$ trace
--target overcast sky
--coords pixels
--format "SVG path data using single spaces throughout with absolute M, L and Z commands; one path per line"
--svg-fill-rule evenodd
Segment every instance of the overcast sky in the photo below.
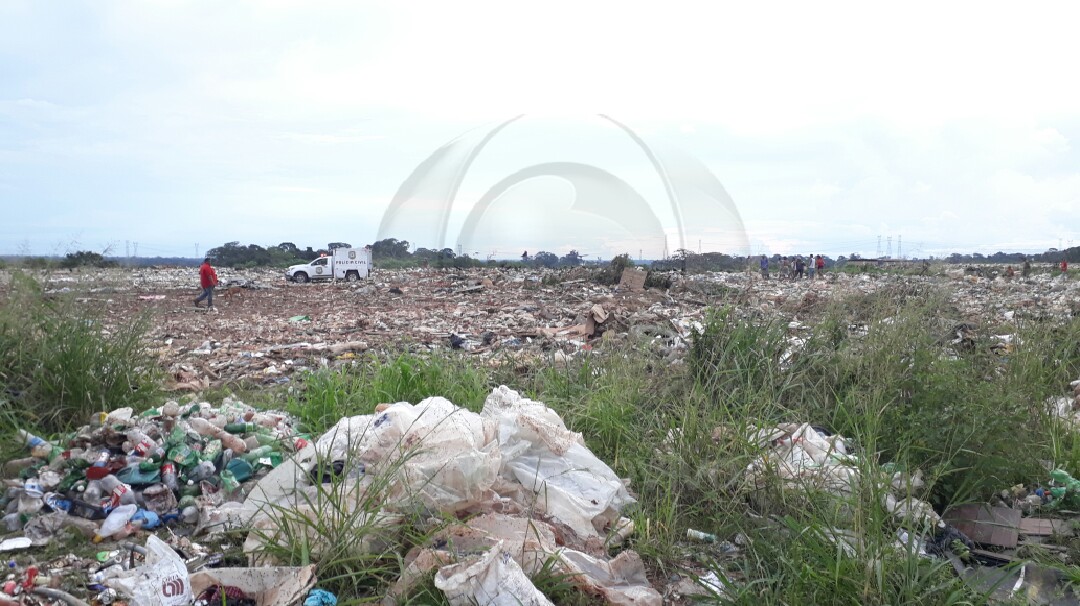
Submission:
M 690 217 L 680 229 L 649 154 L 599 113 L 622 123 L 652 149 L 676 150 L 699 161 L 722 183 L 745 225 L 747 251 L 874 255 L 890 236 L 906 256 L 960 252 L 1031 251 L 1080 243 L 1080 41 L 1074 4 L 897 3 L 884 10 L 879 3 L 746 4 L 706 9 L 707 3 L 543 3 L 291 2 L 54 2 L 0 0 L 0 253 L 60 254 L 77 249 L 128 251 L 138 242 L 138 256 L 193 255 L 228 241 L 323 247 L 328 241 L 371 243 L 398 188 L 436 150 L 459 137 L 478 139 L 512 117 L 525 114 L 493 137 L 463 174 L 443 242 L 410 241 L 419 246 L 456 246 L 468 211 L 502 179 L 536 163 L 573 162 L 599 167 L 626 183 L 652 207 L 662 232 L 620 233 L 618 226 L 573 210 L 574 189 L 558 177 L 538 177 L 510 189 L 464 252 L 510 257 L 543 249 L 564 253 L 571 247 L 601 258 L 623 251 L 655 257 L 679 247 L 713 250 L 727 246 L 718 234 L 733 227 Z M 426 210 L 412 210 L 419 224 L 435 221 Z

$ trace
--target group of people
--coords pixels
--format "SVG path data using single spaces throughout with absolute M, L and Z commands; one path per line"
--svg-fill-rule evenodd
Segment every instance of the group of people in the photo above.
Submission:
M 806 260 L 800 255 L 789 257 L 781 257 L 779 263 L 779 279 L 799 280 L 805 277 L 809 279 L 819 278 L 824 280 L 825 264 L 825 258 L 821 255 L 811 254 Z M 767 255 L 762 255 L 760 259 L 761 274 L 764 279 L 769 279 L 769 273 L 770 265 Z

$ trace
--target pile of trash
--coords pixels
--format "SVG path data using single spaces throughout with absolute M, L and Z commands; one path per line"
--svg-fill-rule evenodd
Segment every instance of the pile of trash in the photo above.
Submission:
M 4 532 L 23 534 L 5 542 L 5 552 L 47 545 L 65 529 L 96 543 L 110 543 L 167 527 L 172 537 L 195 537 L 217 523 L 217 510 L 230 500 L 241 498 L 263 476 L 309 442 L 297 433 L 288 414 L 274 411 L 259 411 L 227 397 L 218 408 L 199 401 L 182 405 L 172 401 L 136 416 L 130 407 L 94 415 L 88 424 L 59 442 L 51 442 L 20 429 L 19 433 L 31 456 L 4 464 L 5 489 L 0 500 Z M 128 570 L 111 556 L 89 570 L 91 589 L 105 591 L 110 579 L 122 577 Z M 198 545 L 187 543 L 187 552 L 200 556 Z
M 268 545 L 291 539 L 280 535 L 282 511 L 332 517 L 334 508 L 357 506 L 355 501 L 337 503 L 325 510 L 314 510 L 312 495 L 328 484 L 341 483 L 357 488 L 351 495 L 378 489 L 378 511 L 365 512 L 389 533 L 405 533 L 405 524 L 433 524 L 419 529 L 431 538 L 405 555 L 402 575 L 383 602 L 394 605 L 430 573 L 452 604 L 551 604 L 531 582 L 529 576 L 551 566 L 582 589 L 615 605 L 661 605 L 661 596 L 650 584 L 641 557 L 629 550 L 610 555 L 633 531 L 633 523 L 620 512 L 634 502 L 624 482 L 586 447 L 581 435 L 568 430 L 556 412 L 504 386 L 492 391 L 479 414 L 437 397 L 380 406 L 374 414 L 345 418 L 316 440 L 300 435 L 284 413 L 257 411 L 229 397 L 219 406 L 170 403 L 137 416 L 128 408 L 94 416 L 93 422 L 57 444 L 21 431 L 31 456 L 6 464 L 5 531 L 23 535 L 5 540 L 0 549 L 14 553 L 47 544 L 66 528 L 108 548 L 96 560 L 50 563 L 53 576 L 86 575 L 83 584 L 96 603 L 191 604 L 200 594 L 235 598 L 230 604 L 284 605 L 298 603 L 316 583 L 313 567 L 278 566 Z M 244 546 L 250 568 L 215 568 L 222 560 L 194 541 L 230 530 L 249 531 Z M 23 565 L 0 594 L 0 603 L 24 591 L 60 583 Z M 311 535 L 311 561 L 318 563 L 326 538 Z M 146 534 L 145 547 L 126 542 Z
M 551 604 L 528 578 L 553 558 L 556 573 L 564 574 L 581 589 L 616 605 L 660 605 L 661 595 L 650 585 L 641 557 L 628 549 L 611 558 L 608 551 L 618 546 L 633 532 L 633 522 L 621 515 L 622 509 L 634 502 L 625 485 L 607 465 L 590 452 L 580 434 L 569 431 L 555 411 L 502 385 L 489 395 L 480 414 L 461 408 L 438 396 L 413 405 L 405 402 L 380 406 L 374 414 L 345 418 L 287 464 L 271 473 L 249 497 L 235 524 L 255 528 L 244 545 L 254 563 L 265 564 L 264 542 L 277 540 L 271 529 L 278 528 L 279 510 L 311 507 L 316 481 L 334 481 L 310 471 L 327 467 L 363 491 L 382 473 L 392 478 L 380 494 L 381 510 L 369 513 L 392 531 L 420 509 L 422 518 L 454 518 L 460 521 L 435 529 L 429 544 L 413 548 L 405 557 L 406 569 L 383 603 L 394 604 L 434 569 L 436 586 L 445 593 L 451 604 Z M 320 553 L 319 537 L 313 537 L 312 554 Z

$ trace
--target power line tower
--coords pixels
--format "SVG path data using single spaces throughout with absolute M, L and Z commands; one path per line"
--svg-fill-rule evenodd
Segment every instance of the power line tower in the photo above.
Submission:
M 892 237 L 890 236 L 888 237 L 887 238 L 887 243 L 886 258 L 892 258 Z
M 877 246 L 876 250 L 875 257 L 880 258 L 882 255 L 881 238 L 880 234 L 877 239 Z
M 902 259 L 904 258 L 902 252 L 902 235 L 898 235 L 897 240 L 897 258 Z

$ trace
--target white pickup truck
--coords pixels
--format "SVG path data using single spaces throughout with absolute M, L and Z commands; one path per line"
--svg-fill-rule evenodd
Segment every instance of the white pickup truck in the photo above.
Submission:
M 347 281 L 354 282 L 367 277 L 370 271 L 372 260 L 372 251 L 370 247 L 362 248 L 339 248 L 333 249 L 330 255 L 321 257 L 308 263 L 290 266 L 286 271 L 286 279 L 295 282 L 305 283 L 312 280 L 325 279 L 343 279 Z

